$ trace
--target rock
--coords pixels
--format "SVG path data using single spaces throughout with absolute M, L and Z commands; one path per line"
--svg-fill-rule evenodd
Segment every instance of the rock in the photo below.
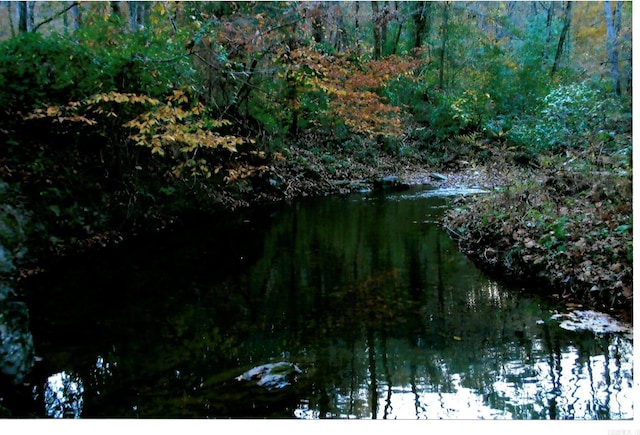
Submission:
M 431 179 L 433 179 L 439 181 L 446 181 L 447 179 L 448 178 L 444 175 L 437 173 L 431 173 L 430 175 Z
M 12 383 L 16 385 L 22 382 L 24 378 L 31 370 L 33 366 L 35 353 L 33 339 L 29 327 L 29 316 L 27 308 L 23 302 L 0 302 L 0 375 L 11 380 Z
M 301 374 L 302 370 L 295 364 L 283 361 L 282 362 L 272 363 L 261 365 L 253 368 L 234 378 L 238 381 L 245 381 L 254 383 L 258 386 L 263 387 L 269 390 L 278 390 L 290 385 L 296 381 L 297 375 Z
M 404 181 L 399 177 L 394 175 L 390 175 L 373 180 L 373 187 L 374 191 L 401 191 L 409 189 L 410 185 Z

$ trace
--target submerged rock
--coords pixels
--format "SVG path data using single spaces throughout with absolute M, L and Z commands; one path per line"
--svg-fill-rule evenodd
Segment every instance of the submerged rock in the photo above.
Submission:
M 297 375 L 301 374 L 302 370 L 295 364 L 283 361 L 284 362 L 271 363 L 258 366 L 247 371 L 235 378 L 238 381 L 245 381 L 254 383 L 258 386 L 263 387 L 269 390 L 278 390 L 290 385 L 296 381 Z

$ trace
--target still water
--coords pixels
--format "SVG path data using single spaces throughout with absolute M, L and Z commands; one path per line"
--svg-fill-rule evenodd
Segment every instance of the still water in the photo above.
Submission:
M 37 357 L 30 414 L 45 417 L 208 418 L 477 419 L 633 419 L 633 343 L 630 331 L 608 332 L 566 326 L 568 309 L 490 280 L 462 255 L 438 223 L 451 198 L 420 189 L 386 196 L 325 197 L 195 221 L 172 232 L 144 238 L 99 253 L 66 259 L 26 283 Z M 276 389 L 242 380 L 241 374 L 254 367 L 282 361 L 293 363 L 296 371 Z

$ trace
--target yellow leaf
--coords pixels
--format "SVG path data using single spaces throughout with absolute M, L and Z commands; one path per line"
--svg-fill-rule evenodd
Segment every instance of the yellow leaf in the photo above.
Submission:
M 49 106 L 51 107 L 47 107 L 47 116 L 51 116 L 51 117 L 59 115 L 61 112 L 60 108 L 56 106 Z
M 165 155 L 165 151 L 160 147 L 153 147 L 151 151 L 152 154 L 160 154 L 158 155 L 163 156 Z

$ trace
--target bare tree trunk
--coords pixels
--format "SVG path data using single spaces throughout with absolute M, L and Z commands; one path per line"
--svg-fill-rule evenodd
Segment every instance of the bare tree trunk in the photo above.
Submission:
M 338 52 L 342 52 L 344 47 L 348 46 L 347 37 L 347 31 L 345 27 L 344 20 L 343 12 L 340 3 L 342 3 L 337 1 L 333 3 L 331 9 L 333 13 L 336 27 L 336 31 L 333 40 L 333 45 L 334 49 Z
M 571 22 L 571 14 L 573 3 L 572 1 L 567 1 L 565 8 L 565 18 L 563 27 L 560 35 L 552 69 L 550 74 L 553 76 L 557 71 L 559 67 L 559 63 L 563 52 L 565 42 L 570 28 Z
M 605 0 L 603 3 L 607 33 L 607 39 L 606 46 L 608 54 L 608 58 L 611 69 L 611 75 L 616 95 L 621 95 L 621 89 L 619 69 L 619 61 L 618 40 L 620 16 L 621 12 L 620 8 L 621 2 L 617 2 L 615 13 L 615 20 L 617 21 L 618 27 L 614 22 L 614 18 L 609 0 Z
M 359 17 L 360 6 L 360 2 L 356 0 L 355 5 L 355 17 L 354 30 L 356 41 L 355 39 L 356 51 L 357 55 L 359 56 L 361 52 L 360 39 Z
M 422 37 L 425 30 L 426 29 L 427 17 L 426 9 L 431 3 L 424 1 L 414 3 L 414 9 L 412 13 L 415 27 L 415 34 L 414 38 L 413 49 L 422 47 Z
M 30 25 L 32 22 L 32 11 L 30 7 L 30 2 L 26 1 L 20 1 L 18 4 L 18 33 L 24 33 L 32 31 Z
M 139 3 L 141 2 L 135 1 L 129 1 L 128 3 L 129 15 L 129 27 L 131 31 L 135 31 L 138 30 L 138 21 Z
M 379 25 L 380 29 L 380 52 L 381 56 L 385 56 L 385 49 L 387 40 L 388 26 L 387 26 L 389 19 L 389 5 L 387 0 L 385 2 L 380 19 Z
M 446 48 L 448 37 L 448 26 L 450 7 L 450 3 L 446 1 L 443 5 L 443 17 L 441 29 L 441 39 L 440 60 L 439 81 L 439 85 L 440 89 L 444 89 L 444 76 L 446 52 Z
M 373 59 L 376 60 L 380 59 L 381 55 L 381 30 L 379 25 L 380 15 L 379 6 L 377 1 L 371 1 L 372 12 L 373 32 L 374 43 L 373 50 Z
M 420 2 L 417 2 L 412 13 L 415 26 L 415 31 L 413 47 L 415 49 L 421 48 L 424 44 L 424 40 L 428 40 L 431 32 L 433 3 L 429 1 L 424 1 Z
M 33 32 L 35 31 L 35 27 L 34 18 L 35 20 L 34 12 L 36 4 L 36 1 L 28 1 L 27 4 L 28 4 L 28 8 L 27 21 L 28 21 L 27 26 L 29 32 Z
M 122 17 L 120 16 L 122 15 L 121 12 L 120 5 L 119 1 L 110 1 L 110 6 L 112 14 L 112 16 Z
M 549 56 L 549 45 L 551 41 L 552 30 L 553 16 L 554 7 L 555 3 L 550 1 L 548 7 L 546 10 L 547 14 L 546 19 L 546 31 L 545 44 L 544 44 L 542 57 L 545 62 L 548 62 Z
M 7 13 L 9 21 L 10 31 L 12 37 L 16 36 L 15 35 L 15 28 L 13 20 L 13 16 L 12 5 L 15 2 L 7 1 L 6 3 L 7 9 Z
M 399 1 L 394 1 L 394 11 L 398 21 L 398 28 L 391 53 L 394 55 L 397 53 L 397 50 L 403 27 L 403 21 L 404 20 L 400 19 L 400 16 L 398 8 Z
M 71 8 L 72 22 L 72 27 L 74 31 L 79 29 L 82 21 L 82 18 L 80 10 L 77 4 Z

